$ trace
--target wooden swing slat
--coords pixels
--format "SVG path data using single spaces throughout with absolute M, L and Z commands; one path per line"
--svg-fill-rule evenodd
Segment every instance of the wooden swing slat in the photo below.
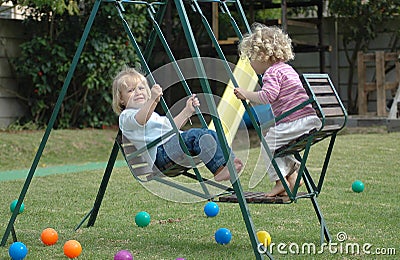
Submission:
M 312 91 L 317 95 L 330 94 L 332 93 L 332 91 L 329 85 L 313 85 L 312 87 Z
M 327 95 L 329 96 L 318 96 L 317 99 L 320 105 L 323 106 L 337 105 L 338 104 L 338 100 L 337 100 L 336 96 L 332 95 Z
M 337 117 L 344 116 L 344 113 L 342 109 L 338 106 L 339 107 L 322 107 L 322 110 L 326 118 L 327 117 Z

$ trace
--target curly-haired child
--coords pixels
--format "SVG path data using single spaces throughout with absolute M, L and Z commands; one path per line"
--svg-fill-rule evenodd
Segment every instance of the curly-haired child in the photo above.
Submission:
M 235 88 L 234 92 L 237 98 L 243 100 L 248 100 L 253 103 L 264 104 L 270 104 L 275 117 L 277 117 L 307 100 L 309 98 L 303 86 L 298 74 L 287 62 L 294 59 L 294 55 L 290 37 L 278 27 L 270 27 L 257 23 L 252 26 L 252 33 L 245 35 L 239 44 L 239 54 L 241 58 L 248 58 L 252 67 L 256 73 L 262 75 L 262 86 L 261 90 L 255 92 L 246 90 L 242 88 Z M 276 122 L 274 126 L 270 128 L 265 136 L 265 139 L 271 151 L 273 152 L 280 147 L 320 126 L 321 122 L 312 106 L 309 104 Z M 283 176 L 288 186 L 293 189 L 298 173 L 299 163 L 292 154 L 287 156 L 281 157 L 275 159 Z M 269 164 L 268 173 L 270 180 L 276 184 L 270 192 L 266 193 L 266 197 L 283 196 L 287 195 L 283 185 L 274 168 Z

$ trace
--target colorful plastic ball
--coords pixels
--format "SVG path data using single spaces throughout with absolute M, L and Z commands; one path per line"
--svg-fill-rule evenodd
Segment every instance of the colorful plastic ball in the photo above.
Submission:
M 58 235 L 57 231 L 52 228 L 47 228 L 43 230 L 41 234 L 41 241 L 46 245 L 51 246 L 49 245 L 54 245 L 58 240 Z
M 359 193 L 363 191 L 365 187 L 362 181 L 358 180 L 357 180 L 353 182 L 352 185 L 352 190 L 357 193 Z
M 258 231 L 257 233 L 257 237 L 260 243 L 261 243 L 266 247 L 268 247 L 271 243 L 271 238 L 270 234 L 266 231 Z
M 18 199 L 15 199 L 15 200 L 11 202 L 10 207 L 10 211 L 13 213 L 16 206 L 18 202 Z M 19 212 L 20 213 L 22 213 L 24 210 L 24 204 L 23 201 L 20 207 Z
M 218 244 L 223 244 L 221 245 L 227 244 L 229 243 L 232 237 L 230 230 L 226 228 L 219 228 L 215 233 L 215 239 Z
M 121 250 L 117 252 L 114 256 L 114 260 L 133 260 L 133 257 L 131 253 L 129 252 L 131 251 L 125 250 Z
M 146 211 L 142 211 L 138 213 L 137 213 L 135 217 L 135 222 L 137 226 L 141 227 L 145 227 L 149 225 L 151 220 L 150 217 L 149 213 L 145 212 Z
M 64 245 L 63 247 L 64 255 L 71 259 L 74 258 L 78 257 L 81 254 L 82 250 L 81 244 L 78 241 L 74 240 L 68 240 Z
M 12 260 L 21 260 L 25 258 L 28 252 L 28 250 L 26 246 L 21 242 L 14 242 L 9 248 L 9 254 Z
M 214 217 L 218 215 L 219 211 L 219 206 L 214 202 L 208 202 L 204 207 L 204 213 L 205 213 L 207 217 Z

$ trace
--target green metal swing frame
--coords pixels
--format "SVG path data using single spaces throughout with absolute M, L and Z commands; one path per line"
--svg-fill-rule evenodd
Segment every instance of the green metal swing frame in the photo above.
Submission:
M 166 11 L 168 0 L 157 2 L 123 0 L 119 1 L 113 0 L 97 0 L 95 2 L 70 67 L 52 114 L 21 192 L 15 208 L 2 239 L 0 246 L 4 246 L 11 231 L 14 241 L 17 240 L 14 228 L 14 224 L 20 208 L 28 189 L 56 119 L 77 65 L 97 13 L 102 3 L 115 4 L 124 28 L 141 62 L 142 67 L 146 73 L 151 84 L 156 83 L 147 62 L 151 54 L 157 38 L 160 40 L 188 96 L 192 94 L 159 25 L 162 21 Z M 308 192 L 308 196 L 311 200 L 321 225 L 321 244 L 326 239 L 329 243 L 331 239 L 323 217 L 316 200 L 317 196 L 321 189 L 337 132 L 344 127 L 347 115 L 336 92 L 334 93 L 342 108 L 345 119 L 343 124 L 335 130 L 318 137 L 318 133 L 324 132 L 320 129 L 302 140 L 302 146 L 286 147 L 274 155 L 270 151 L 262 135 L 262 126 L 259 126 L 249 104 L 242 102 L 258 135 L 272 162 L 280 178 L 283 178 L 275 161 L 276 157 L 292 152 L 302 163 L 299 170 L 299 174 L 294 191 L 291 191 L 284 181 L 284 186 L 292 202 L 302 197 L 296 195 L 300 178 L 304 178 Z M 246 198 L 232 160 L 229 156 L 228 145 L 217 110 L 215 102 L 211 95 L 205 95 L 205 99 L 223 151 L 231 177 L 231 187 L 227 187 L 209 180 L 203 179 L 196 166 L 196 162 L 188 155 L 194 174 L 188 176 L 197 180 L 203 189 L 203 194 L 175 184 L 162 177 L 153 179 L 203 198 L 208 199 L 215 199 L 209 193 L 205 182 L 225 190 L 230 194 L 234 194 L 239 205 L 256 259 L 263 259 L 265 254 L 269 259 L 273 258 L 269 251 L 260 244 L 257 237 Z M 247 32 L 250 32 L 250 28 L 239 0 L 193 0 L 188 3 L 193 10 L 199 14 L 203 24 L 234 87 L 239 87 L 237 82 L 220 46 L 206 18 L 202 12 L 199 3 L 218 3 L 223 13 L 227 15 L 238 38 L 242 39 L 242 34 L 227 5 L 234 5 Z M 153 24 L 153 29 L 150 34 L 147 44 L 143 52 L 134 37 L 127 22 L 124 18 L 124 4 L 140 4 L 146 6 L 149 17 Z M 182 25 L 189 48 L 203 92 L 208 94 L 212 93 L 205 71 L 183 0 L 174 0 Z M 121 144 L 121 132 L 118 132 L 92 209 L 88 213 L 78 225 L 76 229 L 80 228 L 83 223 L 88 220 L 87 227 L 93 226 L 96 220 L 110 177 L 119 151 L 121 151 L 128 162 L 128 159 Z M 305 165 L 310 148 L 314 143 L 327 137 L 331 137 L 330 143 L 319 182 L 316 187 Z M 173 122 L 172 116 L 164 99 L 162 97 L 160 103 L 174 129 L 161 138 L 174 134 L 179 134 L 181 146 L 185 153 L 189 153 L 180 135 L 179 130 Z M 312 91 L 308 103 L 312 103 L 317 110 L 323 111 Z M 207 127 L 206 122 L 197 108 L 197 114 L 202 127 Z M 149 144 L 146 148 L 154 146 L 160 139 Z M 279 118 L 274 118 L 277 122 L 286 114 Z M 325 117 L 322 111 L 321 115 L 324 121 Z M 304 149 L 303 157 L 299 154 Z

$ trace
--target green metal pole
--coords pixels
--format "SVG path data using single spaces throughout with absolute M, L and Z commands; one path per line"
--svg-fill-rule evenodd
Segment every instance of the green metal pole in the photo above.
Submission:
M 310 199 L 312 203 L 314 209 L 316 213 L 318 219 L 320 223 L 321 229 L 321 246 L 323 242 L 323 236 L 324 234 L 327 243 L 330 243 L 332 240 L 332 238 L 330 234 L 324 218 L 321 210 L 317 201 L 316 195 L 314 194 Z M 307 176 L 308 175 L 304 175 L 304 182 L 308 193 L 312 193 L 313 191 L 311 186 L 311 182 Z
M 115 140 L 105 171 L 95 202 L 88 221 L 87 227 L 93 226 L 96 220 L 98 213 L 101 204 L 111 175 L 116 159 L 118 155 L 119 150 L 119 146 L 116 140 Z
M 236 193 L 241 210 L 249 235 L 256 259 L 263 259 L 263 255 L 258 251 L 258 241 L 253 223 L 250 214 L 246 201 L 243 195 L 243 191 L 231 158 L 229 156 L 228 146 L 223 130 L 221 123 L 219 119 L 215 103 L 211 95 L 206 95 L 206 101 L 209 109 L 212 115 L 213 122 L 226 159 L 229 159 L 227 165 L 231 175 L 231 182 Z M 200 55 L 188 17 L 182 0 L 174 0 L 186 38 L 188 42 L 190 51 L 195 63 L 196 69 L 204 92 L 211 94 L 211 90 L 207 80 L 205 71 L 200 59 Z
M 251 31 L 250 25 L 249 25 L 246 17 L 242 6 L 240 1 L 238 0 L 235 1 L 236 8 L 239 14 L 240 18 L 241 16 L 242 22 L 245 26 L 246 29 L 249 34 Z
M 44 149 L 53 127 L 58 114 L 61 107 L 62 102 L 65 96 L 70 83 L 83 49 L 85 43 L 93 23 L 101 2 L 101 0 L 97 0 L 94 5 L 84 31 L 78 47 L 73 59 L 72 63 L 62 88 L 48 124 L 41 142 L 23 187 L 13 213 L 9 221 L 8 225 L 4 234 L 0 245 L 4 247 L 16 219 L 21 205 L 24 199 L 37 167 Z
M 148 14 L 153 23 L 153 27 L 167 54 L 172 63 L 175 70 L 184 88 L 187 95 L 191 97 L 192 93 L 186 81 L 182 72 L 179 67 L 175 58 L 162 32 L 158 22 L 156 20 L 153 15 L 151 10 L 148 7 Z M 207 127 L 206 121 L 205 120 L 199 108 L 195 107 L 199 120 L 203 128 Z
M 156 30 L 153 28 L 149 36 L 148 41 L 144 50 L 143 53 L 144 56 L 147 61 L 150 59 L 156 40 Z M 169 2 L 167 1 L 169 0 L 164 0 L 164 5 L 161 5 L 157 11 L 156 17 L 155 20 L 156 20 L 158 24 L 160 24 L 164 17 L 168 7 Z
M 317 190 L 320 194 L 322 187 L 325 177 L 326 173 L 330 159 L 335 141 L 337 133 L 336 131 L 331 137 L 325 159 L 321 173 L 320 178 L 318 182 L 318 186 Z
M 149 80 L 151 84 L 156 84 L 155 78 L 153 76 L 146 60 L 132 32 L 128 23 L 122 14 L 124 10 L 122 4 L 119 3 L 117 6 L 117 9 L 125 30 L 141 62 L 141 64 L 144 68 L 145 72 L 148 74 Z M 179 140 L 182 150 L 187 154 L 189 159 L 191 163 L 192 168 L 195 172 L 199 180 L 200 184 L 207 196 L 209 196 L 209 192 L 206 186 L 203 181 L 200 173 L 192 157 L 191 157 L 187 147 L 173 119 L 171 112 L 170 112 L 166 103 L 163 97 L 160 98 L 160 103 L 175 132 L 179 136 Z M 173 54 L 170 50 L 168 54 Z M 160 33 L 161 31 L 156 32 Z M 154 27 L 157 28 L 159 27 Z
M 227 60 L 220 46 L 216 37 L 213 32 L 211 27 L 196 0 L 192 1 L 193 7 L 196 11 L 201 17 L 202 22 L 215 48 L 220 59 L 223 63 L 224 67 L 227 72 L 230 79 L 234 87 L 236 88 L 240 87 L 235 78 Z M 253 126 L 257 131 L 262 131 L 257 123 L 254 115 L 251 111 L 250 106 L 247 102 L 243 100 L 242 103 L 248 115 Z M 238 37 L 242 40 L 242 34 L 235 21 L 233 17 L 230 15 L 229 10 L 225 3 L 223 3 L 225 6 L 225 10 L 231 18 L 233 27 Z M 259 82 L 261 85 L 262 81 L 259 77 Z

